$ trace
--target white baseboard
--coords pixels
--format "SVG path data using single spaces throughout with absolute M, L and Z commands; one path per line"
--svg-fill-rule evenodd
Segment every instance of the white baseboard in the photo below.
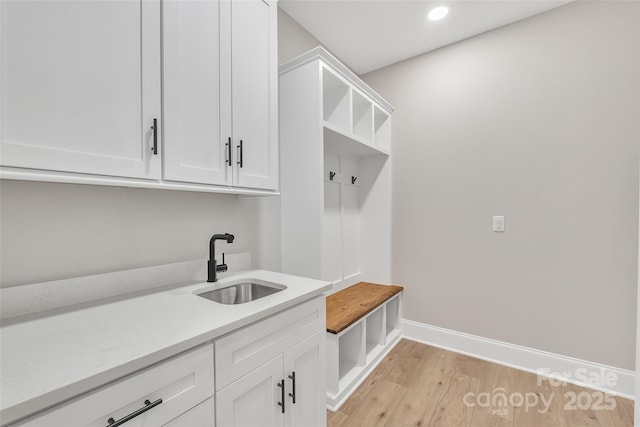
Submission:
M 599 364 L 565 356 L 516 345 L 472 335 L 403 319 L 402 324 L 403 337 L 412 340 L 502 365 L 529 372 L 551 379 L 559 380 L 630 399 L 635 399 L 635 372 Z

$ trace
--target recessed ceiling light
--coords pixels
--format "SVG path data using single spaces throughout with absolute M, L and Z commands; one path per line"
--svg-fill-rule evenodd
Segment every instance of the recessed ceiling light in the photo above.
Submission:
M 428 16 L 429 20 L 433 21 L 437 21 L 443 19 L 448 13 L 449 9 L 445 6 L 439 6 L 434 8 L 429 12 Z

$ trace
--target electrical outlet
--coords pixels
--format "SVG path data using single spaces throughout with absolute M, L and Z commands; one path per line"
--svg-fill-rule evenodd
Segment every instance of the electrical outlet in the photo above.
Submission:
M 496 232 L 504 232 L 505 230 L 505 217 L 503 216 L 493 216 L 493 231 Z

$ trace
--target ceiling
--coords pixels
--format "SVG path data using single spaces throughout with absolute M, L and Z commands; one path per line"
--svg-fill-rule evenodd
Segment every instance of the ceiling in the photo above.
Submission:
M 556 0 L 456 0 L 438 1 L 416 0 L 280 0 L 279 6 L 357 73 L 363 74 L 510 23 L 515 22 L 571 2 Z M 429 21 L 426 16 L 432 8 L 441 5 L 449 6 L 449 14 L 440 21 Z

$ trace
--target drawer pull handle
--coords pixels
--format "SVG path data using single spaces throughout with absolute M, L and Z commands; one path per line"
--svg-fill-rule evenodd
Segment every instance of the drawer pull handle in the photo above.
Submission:
M 145 400 L 145 406 L 118 420 L 117 421 L 112 418 L 108 418 L 108 425 L 105 427 L 116 427 L 121 425 L 142 414 L 155 407 L 159 405 L 163 402 L 162 398 L 161 398 L 153 402 L 148 401 L 150 400 Z
M 292 399 L 292 403 L 294 404 L 296 403 L 295 388 L 296 381 L 295 376 L 295 372 L 291 372 L 293 373 L 290 375 L 288 375 L 288 378 L 292 380 L 292 392 L 288 394 Z
M 277 403 L 279 404 L 277 405 L 281 407 L 281 412 L 285 414 L 285 381 L 283 378 L 282 381 L 277 383 L 278 387 L 282 388 L 281 389 L 281 401 Z

